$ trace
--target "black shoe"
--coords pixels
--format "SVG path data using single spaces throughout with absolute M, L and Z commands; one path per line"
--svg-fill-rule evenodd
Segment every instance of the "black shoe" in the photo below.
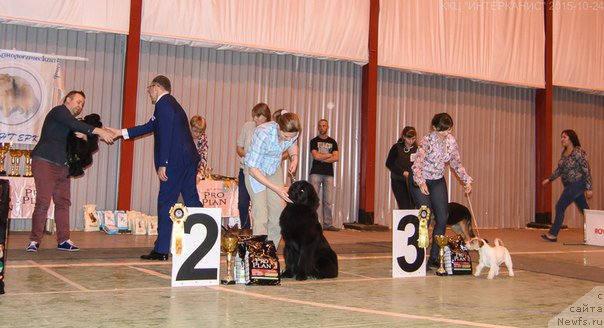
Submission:
M 140 258 L 146 260 L 152 260 L 167 261 L 168 259 L 168 254 L 160 253 L 153 251 L 152 250 L 149 254 L 145 255 L 141 255 Z

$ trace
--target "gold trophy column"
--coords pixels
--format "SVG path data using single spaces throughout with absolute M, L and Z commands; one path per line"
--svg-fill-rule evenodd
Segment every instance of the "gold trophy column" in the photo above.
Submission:
M 4 168 L 5 168 L 5 163 L 6 153 L 8 153 L 10 148 L 10 145 L 5 143 L 2 143 L 0 146 L 0 176 L 6 176 L 7 173 Z
M 439 258 L 440 266 L 438 270 L 436 272 L 437 275 L 441 276 L 445 276 L 448 274 L 447 273 L 444 268 L 444 247 L 448 244 L 449 240 L 448 236 L 442 235 L 436 235 L 434 236 L 437 246 L 438 244 L 439 250 Z
M 234 266 L 233 255 L 237 248 L 239 238 L 235 235 L 227 233 L 221 239 L 221 246 L 227 257 L 226 260 L 226 274 L 221 281 L 222 284 L 236 284 L 233 276 Z

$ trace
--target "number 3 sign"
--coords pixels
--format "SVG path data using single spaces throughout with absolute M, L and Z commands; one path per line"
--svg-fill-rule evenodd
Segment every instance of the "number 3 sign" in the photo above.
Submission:
M 424 264 L 425 260 L 425 249 L 418 246 L 419 228 L 418 210 L 393 210 L 393 223 L 392 227 L 393 237 L 392 239 L 393 243 L 392 248 L 393 252 L 392 257 L 393 263 L 392 274 L 394 278 L 403 277 L 414 277 L 426 275 L 426 268 Z
M 173 222 L 172 245 L 172 273 L 171 286 L 198 286 L 219 285 L 220 254 L 221 212 L 220 208 L 191 208 L 179 207 L 175 205 L 170 211 Z

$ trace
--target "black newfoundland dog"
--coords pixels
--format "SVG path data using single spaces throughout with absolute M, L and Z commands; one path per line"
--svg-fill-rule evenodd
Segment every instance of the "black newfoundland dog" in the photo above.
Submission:
M 319 199 L 312 185 L 306 181 L 297 181 L 290 186 L 288 194 L 293 203 L 288 203 L 281 215 L 279 223 L 281 228 L 281 232 L 285 245 L 284 251 L 285 267 L 282 277 L 287 278 L 295 277 L 296 280 L 305 280 L 310 276 L 318 279 L 327 278 L 334 278 L 338 276 L 338 263 L 337 256 L 324 236 L 316 211 L 319 205 Z

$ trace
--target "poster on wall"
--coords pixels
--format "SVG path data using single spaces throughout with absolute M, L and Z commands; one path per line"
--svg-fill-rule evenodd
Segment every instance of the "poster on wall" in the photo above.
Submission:
M 0 49 L 0 143 L 23 144 L 37 144 L 44 119 L 47 113 L 51 108 L 60 103 L 63 93 L 61 67 L 60 59 L 55 56 L 28 52 Z

